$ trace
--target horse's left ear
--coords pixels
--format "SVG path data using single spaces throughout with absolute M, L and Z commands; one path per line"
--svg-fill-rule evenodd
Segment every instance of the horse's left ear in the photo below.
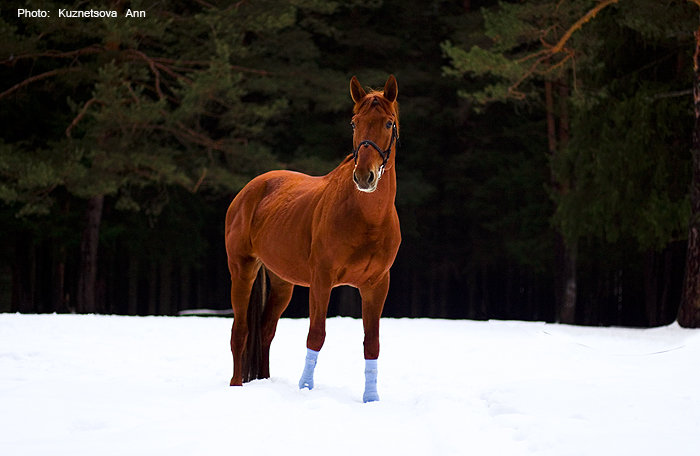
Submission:
M 383 94 L 388 101 L 393 103 L 396 99 L 398 94 L 398 87 L 396 79 L 394 75 L 390 75 L 384 87 Z

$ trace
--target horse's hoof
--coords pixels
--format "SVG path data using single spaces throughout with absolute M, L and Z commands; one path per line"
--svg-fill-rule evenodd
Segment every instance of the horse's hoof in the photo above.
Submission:
M 312 390 L 314 386 L 314 382 L 313 379 L 309 379 L 302 378 L 299 382 L 299 389 L 302 389 L 307 388 L 310 390 Z
M 379 401 L 379 397 L 377 392 L 376 391 L 372 391 L 368 392 L 366 391 L 363 396 L 363 401 L 364 403 L 373 402 Z

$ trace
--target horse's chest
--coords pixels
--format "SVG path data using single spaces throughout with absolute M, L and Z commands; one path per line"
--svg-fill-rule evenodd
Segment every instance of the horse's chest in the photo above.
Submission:
M 401 237 L 395 235 L 394 231 L 382 228 L 356 227 L 356 231 L 353 236 L 344 237 L 340 236 L 330 241 L 328 246 L 318 246 L 324 248 L 329 262 L 333 263 L 333 269 L 337 270 L 338 279 L 342 282 L 352 284 L 366 281 L 380 276 L 391 267 L 396 256 Z

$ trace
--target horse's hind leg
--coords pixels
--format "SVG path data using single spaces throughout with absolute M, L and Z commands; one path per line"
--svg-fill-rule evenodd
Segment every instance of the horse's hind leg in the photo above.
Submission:
M 233 376 L 230 382 L 231 386 L 238 386 L 242 385 L 243 375 L 242 368 L 244 352 L 248 335 L 248 328 L 247 315 L 252 286 L 257 274 L 259 263 L 253 258 L 249 258 L 238 257 L 236 258 L 229 258 L 229 268 L 231 275 L 231 302 L 234 314 L 234 321 L 232 326 L 231 345 L 234 367 L 233 372 Z
M 274 337 L 279 319 L 291 300 L 294 284 L 287 282 L 268 270 L 267 272 L 270 282 L 270 292 L 263 315 L 262 330 L 262 378 L 270 378 L 269 361 L 269 356 L 271 343 Z

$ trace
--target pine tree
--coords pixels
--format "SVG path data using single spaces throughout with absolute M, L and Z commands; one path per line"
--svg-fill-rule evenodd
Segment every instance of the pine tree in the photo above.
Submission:
M 52 18 L 42 20 L 5 18 L 0 25 L 2 76 L 5 85 L 0 91 L 1 115 L 8 132 L 0 144 L 0 198 L 23 218 L 53 215 L 65 204 L 84 207 L 77 311 L 96 312 L 95 284 L 100 224 L 104 213 L 115 209 L 123 212 L 138 211 L 155 220 L 178 189 L 206 195 L 231 195 L 254 175 L 282 164 L 271 139 L 293 104 L 313 96 L 292 91 L 305 80 L 304 69 L 314 70 L 315 46 L 310 36 L 296 24 L 300 17 L 329 14 L 338 4 L 313 0 L 302 0 L 281 5 L 277 2 L 170 2 L 131 1 L 128 8 L 147 11 L 146 18 L 125 18 L 125 2 L 116 2 L 108 7 L 118 11 L 119 18 L 107 20 Z M 46 1 L 41 7 L 54 12 L 65 5 Z M 24 4 L 12 1 L 6 8 L 12 12 Z
M 573 84 L 573 73 L 571 67 L 573 51 L 560 44 L 572 27 L 581 27 L 576 19 L 585 13 L 583 2 L 568 2 L 564 4 L 550 1 L 538 1 L 523 3 L 499 3 L 497 8 L 482 10 L 488 44 L 484 45 L 481 39 L 470 36 L 471 46 L 468 51 L 450 42 L 443 43 L 443 50 L 450 59 L 452 65 L 445 69 L 446 74 L 462 78 L 467 88 L 461 90 L 459 94 L 477 105 L 481 105 L 509 100 L 539 100 L 545 112 L 545 127 L 550 161 L 555 162 L 566 148 L 570 137 L 569 93 Z M 557 279 L 555 293 L 558 309 L 558 320 L 567 323 L 574 323 L 576 313 L 576 241 L 565 242 L 559 234 L 555 240 Z M 552 191 L 554 195 L 564 195 L 570 192 L 572 183 L 550 171 Z M 549 52 L 535 50 L 542 44 Z M 561 48 L 559 52 L 551 50 Z
M 448 73 L 456 75 L 475 75 L 487 84 L 462 94 L 475 101 L 540 99 L 545 106 L 556 212 L 554 220 L 570 249 L 581 239 L 592 237 L 614 242 L 621 237 L 632 237 L 640 249 L 659 250 L 680 237 L 687 219 L 687 202 L 684 184 L 687 160 L 681 152 L 687 145 L 687 110 L 676 98 L 687 94 L 688 68 L 682 66 L 690 44 L 686 38 L 695 21 L 690 3 L 676 4 L 604 0 L 597 2 L 529 2 L 525 4 L 500 4 L 495 11 L 483 11 L 492 46 L 472 47 L 468 52 L 447 42 L 444 49 L 454 62 Z M 556 108 L 556 94 L 566 103 Z M 676 66 L 667 64 L 670 59 L 676 59 Z M 571 126 L 562 133 L 562 124 Z

